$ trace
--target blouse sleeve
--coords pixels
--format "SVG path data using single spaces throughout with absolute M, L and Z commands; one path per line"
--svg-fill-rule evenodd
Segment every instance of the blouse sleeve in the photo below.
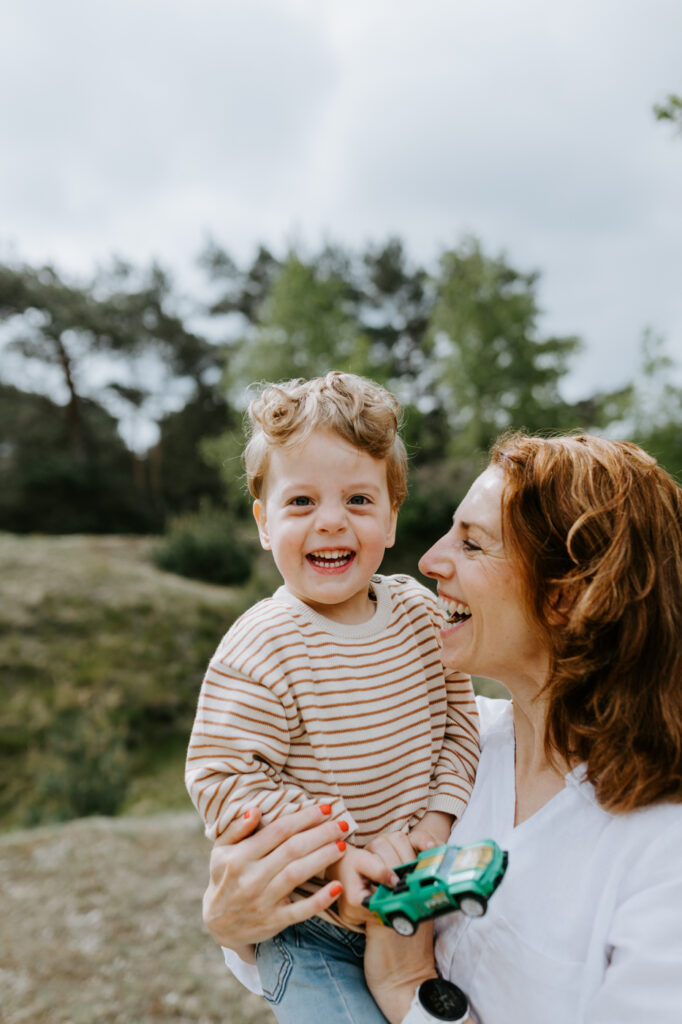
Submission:
M 255 964 L 245 962 L 240 958 L 236 952 L 226 947 L 222 947 L 223 952 L 226 965 L 237 980 L 248 989 L 257 995 L 263 995 L 263 990 L 260 981 L 258 970 Z
M 657 1024 L 678 1024 L 682 1018 L 682 828 L 677 820 L 667 831 L 653 837 L 644 852 L 633 865 L 614 912 L 606 955 L 607 963 L 603 983 L 586 1009 L 585 1024 L 641 1024 L 644 1020 Z

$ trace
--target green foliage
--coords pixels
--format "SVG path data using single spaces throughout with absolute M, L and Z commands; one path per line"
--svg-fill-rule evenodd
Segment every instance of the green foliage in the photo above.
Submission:
M 632 437 L 657 459 L 672 474 L 682 480 L 682 387 L 680 383 L 682 367 L 678 366 L 667 351 L 664 340 L 648 328 L 643 334 L 641 346 L 641 366 L 631 400 L 630 413 L 633 423 Z
M 27 764 L 31 784 L 22 805 L 22 819 L 28 825 L 51 821 L 59 821 L 96 814 L 113 815 L 121 809 L 128 790 L 131 772 L 131 759 L 125 744 L 125 732 L 104 709 L 98 707 L 83 709 L 76 705 L 56 711 L 45 731 L 44 746 L 30 752 Z
M 223 502 L 223 487 L 219 467 L 208 457 L 204 446 L 234 423 L 235 416 L 221 390 L 201 384 L 195 394 L 180 410 L 166 415 L 160 423 L 160 437 L 149 456 L 156 485 L 154 493 L 165 513 L 177 514 L 197 509 L 202 501 Z
M 182 321 L 170 308 L 171 282 L 156 265 L 140 278 L 125 264 L 118 263 L 83 284 L 66 281 L 53 267 L 34 268 L 26 265 L 0 265 L 0 319 L 13 322 L 13 337 L 7 344 L 29 361 L 52 367 L 60 374 L 67 401 L 64 410 L 69 445 L 75 457 L 85 459 L 90 453 L 90 436 L 83 418 L 81 384 L 83 363 L 97 354 L 106 353 L 108 376 L 107 384 L 118 400 L 139 408 L 152 393 L 138 371 L 134 387 L 119 379 L 121 355 L 129 366 L 142 354 L 156 353 L 179 376 L 198 376 L 211 366 L 212 347 L 207 342 L 186 330 Z
M 235 533 L 234 518 L 204 503 L 200 511 L 171 519 L 165 540 L 154 552 L 154 561 L 159 568 L 188 577 L 222 585 L 235 585 L 245 582 L 250 575 L 253 561 L 253 545 L 244 541 L 239 533 Z
M 84 283 L 66 281 L 52 268 L 0 266 L 0 320 L 7 320 L 13 345 L 25 358 L 61 374 L 65 406 L 9 388 L 3 389 L 6 411 L 0 407 L 0 467 L 6 476 L 0 494 L 0 526 L 16 530 L 159 531 L 168 516 L 193 512 L 205 499 L 224 506 L 234 521 L 247 519 L 250 505 L 243 478 L 240 418 L 255 382 L 314 376 L 336 367 L 368 375 L 394 390 L 405 407 L 404 431 L 414 469 L 432 465 L 432 477 L 443 476 L 443 492 L 429 495 L 415 476 L 399 539 L 412 558 L 424 529 L 454 502 L 445 481 L 464 477 L 500 431 L 511 427 L 543 432 L 576 428 L 604 431 L 614 422 L 627 423 L 634 403 L 632 387 L 589 394 L 578 402 L 566 402 L 560 390 L 581 343 L 575 336 L 544 337 L 539 329 L 538 274 L 520 272 L 505 256 L 490 257 L 474 238 L 444 252 L 433 271 L 411 263 L 400 239 L 392 238 L 358 252 L 330 244 L 309 255 L 292 249 L 282 259 L 261 246 L 252 261 L 242 268 L 213 242 L 201 257 L 215 293 L 205 312 L 224 318 L 229 337 L 217 345 L 190 331 L 178 311 L 189 307 L 175 295 L 171 280 L 156 266 L 143 273 L 118 263 Z M 184 406 L 159 418 L 160 440 L 143 459 L 126 450 L 110 410 L 137 409 L 140 416 L 161 415 L 160 392 L 165 388 L 184 397 Z M 216 531 L 176 540 L 176 564 L 199 564 L 202 577 L 220 563 L 236 564 L 236 557 L 220 558 Z M 639 416 L 637 431 L 676 458 L 672 425 L 680 419 L 671 392 L 667 393 L 668 418 Z M 109 374 L 103 386 L 83 392 L 86 361 L 106 353 Z M 141 372 L 143 356 L 162 369 L 161 376 Z
M 182 762 L 204 670 L 222 635 L 247 604 L 247 596 L 160 573 L 148 561 L 141 541 L 118 538 L 24 537 L 0 534 L 0 567 L 4 596 L 0 614 L 0 826 L 18 825 L 94 813 L 112 813 L 139 791 L 143 780 L 158 769 L 160 752 L 170 752 L 179 806 L 190 807 L 182 786 Z
M 243 338 L 230 358 L 227 376 L 228 387 L 235 401 L 239 402 L 249 384 L 262 379 L 278 381 L 299 377 L 315 377 L 333 368 L 360 373 L 368 372 L 368 342 L 356 320 L 346 310 L 348 283 L 334 272 L 328 273 L 315 264 L 305 262 L 295 253 L 291 253 L 278 271 L 270 290 L 259 307 L 254 331 Z
M 243 454 L 246 438 L 242 430 L 234 429 L 216 436 L 204 438 L 200 446 L 201 453 L 206 462 L 216 470 L 220 477 L 223 488 L 223 505 L 228 513 L 238 519 L 251 521 L 250 516 L 252 501 L 247 485 L 243 462 Z
M 557 389 L 580 345 L 578 337 L 539 337 L 537 326 L 539 308 L 536 297 L 537 275 L 518 272 L 502 257 L 488 258 L 475 240 L 470 240 L 456 250 L 445 252 L 441 257 L 436 300 L 428 330 L 435 389 L 442 397 L 455 437 L 456 450 L 461 454 L 487 450 L 499 432 L 512 426 L 533 431 L 564 426 L 568 408 Z
M 673 123 L 677 128 L 678 132 L 682 132 L 682 97 L 673 93 L 669 93 L 664 103 L 654 105 L 653 110 L 655 116 L 657 120 Z
M 422 554 L 446 532 L 456 508 L 468 489 L 472 480 L 484 467 L 484 459 L 456 460 L 452 458 L 447 458 L 414 465 L 410 472 L 408 497 L 399 512 L 395 546 L 387 551 L 382 564 L 382 572 L 406 572 L 413 575 L 418 575 L 418 562 Z
M 116 430 L 116 422 L 100 406 L 88 400 L 81 402 L 81 418 L 89 437 L 88 454 L 82 458 L 72 450 L 62 408 L 41 395 L 30 394 L 0 383 L 0 470 L 3 476 L 0 491 L 0 529 L 24 533 L 36 531 L 58 533 L 101 532 L 148 532 L 159 528 L 161 520 L 144 480 L 144 463 L 127 450 Z

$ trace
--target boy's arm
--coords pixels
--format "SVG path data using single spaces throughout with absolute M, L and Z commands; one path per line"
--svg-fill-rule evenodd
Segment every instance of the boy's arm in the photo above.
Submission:
M 479 738 L 478 715 L 470 676 L 457 672 L 452 672 L 445 677 L 447 706 L 444 739 L 438 760 L 432 773 L 429 798 L 427 804 L 427 811 L 439 811 L 459 819 L 467 804 L 473 787 L 479 755 Z
M 185 782 L 191 798 L 205 822 L 207 837 L 215 839 L 250 806 L 258 805 L 265 823 L 291 811 L 322 801 L 330 805 L 332 817 L 346 820 L 349 834 L 356 829 L 356 824 L 340 799 L 326 794 L 314 796 L 280 775 L 289 754 L 290 742 L 288 720 L 283 704 L 268 686 L 243 674 L 221 660 L 210 664 L 203 682 L 188 750 L 185 771 Z

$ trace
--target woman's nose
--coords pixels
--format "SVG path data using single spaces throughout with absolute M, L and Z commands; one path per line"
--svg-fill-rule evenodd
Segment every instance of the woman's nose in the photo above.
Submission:
M 419 561 L 418 566 L 420 572 L 424 575 L 433 578 L 447 578 L 452 573 L 452 564 L 449 556 L 447 544 L 447 535 L 437 541 L 434 545 L 426 551 Z

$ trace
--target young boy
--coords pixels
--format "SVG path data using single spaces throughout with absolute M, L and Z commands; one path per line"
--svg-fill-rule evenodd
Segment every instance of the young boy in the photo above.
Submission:
M 460 674 L 444 675 L 439 655 L 442 616 L 433 594 L 408 576 L 376 576 L 386 548 L 394 544 L 397 512 L 406 495 L 407 456 L 398 431 L 398 402 L 389 392 L 364 378 L 332 371 L 322 378 L 267 386 L 249 408 L 251 435 L 245 451 L 246 472 L 262 546 L 271 551 L 285 584 L 238 619 L 220 643 L 204 678 L 187 757 L 186 785 L 213 839 L 250 806 L 259 805 L 264 823 L 314 802 L 327 806 L 349 842 L 338 841 L 344 854 L 325 879 L 312 880 L 296 892 L 304 897 L 336 877 L 343 888 L 340 912 L 369 892 L 368 881 L 385 881 L 386 865 L 363 847 L 383 832 L 406 831 L 416 851 L 446 842 L 454 819 L 462 813 L 471 792 L 478 755 L 477 717 L 470 678 Z M 325 1024 L 335 1021 L 384 1021 L 364 985 L 362 928 L 328 911 L 257 946 L 257 961 L 264 990 L 280 1022 L 317 1020 L 324 1004 Z M 322 953 L 336 974 L 343 970 L 344 1006 L 326 1007 L 326 966 L 317 977 Z

